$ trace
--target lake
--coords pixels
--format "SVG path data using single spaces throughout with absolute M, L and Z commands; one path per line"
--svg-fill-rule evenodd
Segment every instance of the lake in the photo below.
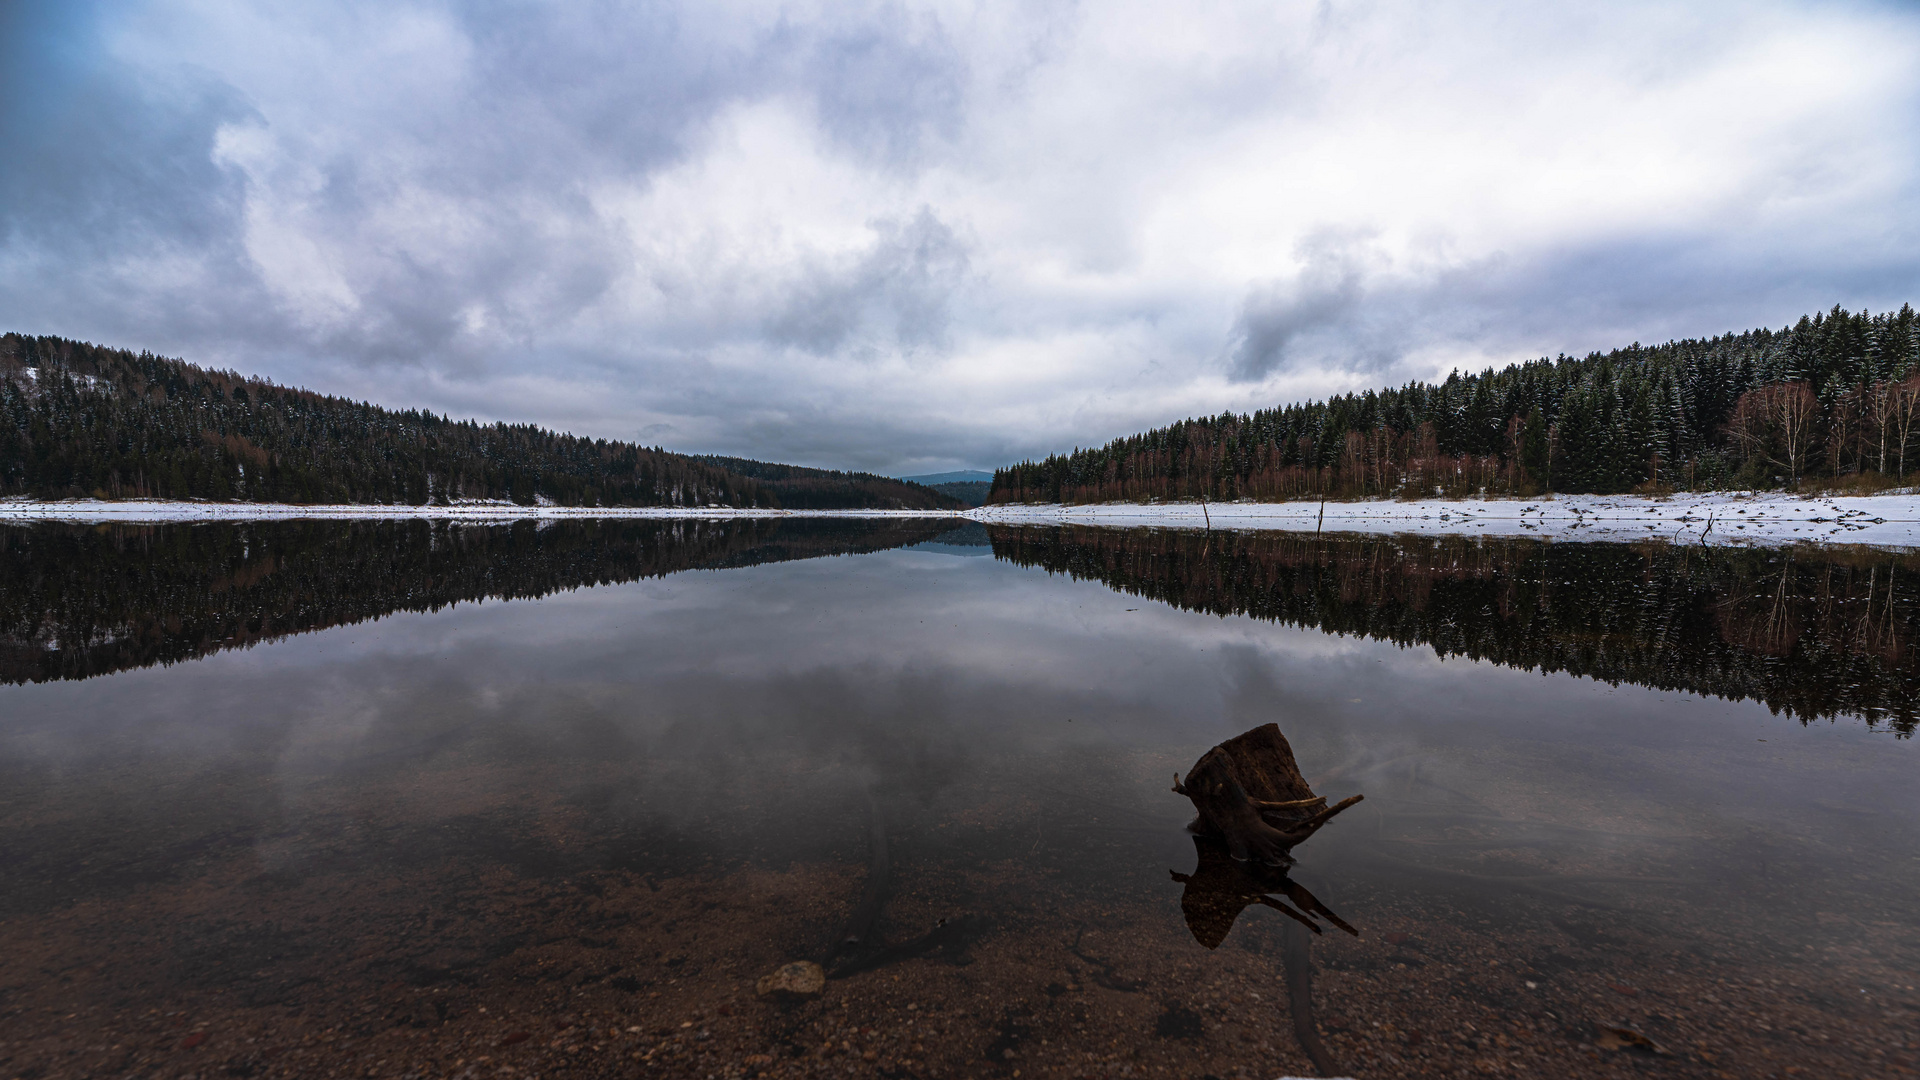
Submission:
M 1920 554 L 1869 548 L 1550 543 L 1527 539 L 977 525 L 944 519 L 457 523 L 422 521 L 8 527 L 0 531 L 0 1068 L 5 1076 L 729 1077 L 1850 1076 L 1912 1076 L 1920 1059 L 1920 803 L 1912 740 L 1920 689 Z M 1210 746 L 1277 723 L 1318 795 L 1366 797 L 1296 849 L 1290 874 L 1240 863 L 1185 830 L 1195 808 L 1170 788 Z M 761 979 L 798 960 L 830 975 L 818 995 L 758 994 Z

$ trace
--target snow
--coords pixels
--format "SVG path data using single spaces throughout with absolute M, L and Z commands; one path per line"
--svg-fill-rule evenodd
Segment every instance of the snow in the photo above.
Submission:
M 65 372 L 66 376 L 78 382 L 89 389 L 103 390 L 109 393 L 114 392 L 115 388 L 113 384 L 96 376 L 70 372 Z M 18 370 L 30 385 L 36 387 L 41 383 L 41 369 L 37 367 L 24 367 Z
M 1778 493 L 1725 493 L 1657 498 L 1630 496 L 1561 495 L 1535 500 L 1450 500 L 1327 502 L 1315 502 L 1206 504 L 1104 504 L 1088 506 L 988 506 L 967 515 L 988 524 L 1072 524 L 1198 528 L 1252 529 L 1519 536 L 1586 541 L 1633 541 L 1657 539 L 1689 543 L 1742 544 L 1841 543 L 1920 548 L 1920 493 L 1906 492 L 1871 496 L 1807 497 Z
M 301 505 L 245 503 L 0 499 L 0 523 L 37 521 L 146 523 L 301 519 L 448 520 L 479 523 L 561 519 L 942 518 L 1000 524 L 1135 526 L 1264 530 L 1524 536 L 1583 541 L 1634 541 L 1654 539 L 1685 543 L 1740 544 L 1838 543 L 1920 548 L 1920 493 L 1908 491 L 1873 496 L 1805 497 L 1778 493 L 1729 493 L 1665 498 L 1561 495 L 1537 500 L 1449 500 L 1332 502 L 1320 503 L 1137 504 L 988 506 L 964 512 L 864 510 L 832 511 L 741 510 L 711 507 L 585 508 L 516 505 L 505 501 L 463 501 L 453 506 Z
M 320 519 L 395 520 L 427 519 L 485 523 L 527 520 L 594 519 L 661 519 L 665 520 L 808 517 L 849 518 L 960 518 L 956 512 L 875 510 L 807 511 L 762 510 L 703 507 L 584 508 L 549 505 L 522 506 L 503 500 L 460 500 L 449 506 L 380 505 L 374 504 L 305 505 L 265 503 L 142 500 L 112 501 L 85 499 L 50 501 L 9 498 L 0 500 L 0 523 L 39 521 L 86 523 L 148 523 Z

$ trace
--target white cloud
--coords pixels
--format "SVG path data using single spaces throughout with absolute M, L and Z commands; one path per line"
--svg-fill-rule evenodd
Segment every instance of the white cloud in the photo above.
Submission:
M 676 446 L 853 467 L 988 465 L 1168 421 L 1530 355 L 1774 323 L 1835 303 L 1898 305 L 1916 278 L 1920 16 L 1875 6 L 1438 3 L 686 5 L 644 9 L 343 3 L 305 6 L 151 2 L 68 27 L 95 65 L 14 119 L 85 140 L 59 102 L 112 72 L 131 103 L 176 118 L 178 169 L 98 192 L 0 236 L 0 312 L 13 326 L 158 348 L 377 400 L 551 424 L 614 437 L 672 431 Z M 111 259 L 58 240 L 125 218 Z M 29 154 L 3 165 L 12 191 L 58 164 Z M 160 95 L 188 74 L 227 95 Z M 186 276 L 138 270 L 198 258 Z M 194 174 L 238 179 L 216 193 Z

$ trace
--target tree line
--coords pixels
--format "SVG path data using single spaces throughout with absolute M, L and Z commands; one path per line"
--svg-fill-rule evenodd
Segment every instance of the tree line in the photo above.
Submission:
M 1910 304 L 1893 313 L 1851 313 L 1838 306 L 1777 331 L 1766 329 L 1538 360 L 1379 391 L 1372 390 L 1243 414 L 1191 419 L 1094 447 L 998 469 L 988 501 L 1077 503 L 1166 499 L 1267 500 L 1338 497 L 1654 492 L 1842 486 L 1868 491 L 1905 483 L 1920 469 L 1920 322 Z
M 1910 738 L 1920 716 L 1920 555 L 1847 547 L 1794 548 L 1557 542 L 1521 538 L 1328 535 L 1181 530 L 992 526 L 988 530 L 996 558 L 1103 583 L 1112 588 L 1195 611 L 1246 616 L 1498 663 L 1506 666 L 1758 702 L 1802 721 L 1849 714 Z
M 753 480 L 774 494 L 783 508 L 820 510 L 870 508 L 923 509 L 963 509 L 973 505 L 933 486 L 868 473 L 827 470 L 714 455 L 701 455 L 696 460 Z
M 306 504 L 446 505 L 463 500 L 508 500 L 523 505 L 777 508 L 785 505 L 777 488 L 708 460 L 618 441 L 577 437 L 526 424 L 484 424 L 417 410 L 393 410 L 156 356 L 63 339 L 9 334 L 0 337 L 0 496 L 233 500 Z M 882 492 L 856 481 L 816 477 L 815 489 L 838 491 L 843 506 L 948 508 L 952 501 L 912 484 Z M 784 485 L 807 506 L 824 496 Z

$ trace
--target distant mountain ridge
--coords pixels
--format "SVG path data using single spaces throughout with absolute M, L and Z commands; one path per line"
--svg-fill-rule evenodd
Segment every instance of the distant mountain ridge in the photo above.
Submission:
M 696 460 L 753 480 L 777 495 L 781 506 L 791 509 L 965 509 L 970 504 L 927 485 L 868 473 L 828 470 L 716 455 L 700 455 Z
M 959 470 L 946 472 L 900 477 L 903 480 L 929 486 L 952 483 L 991 482 L 994 474 L 983 470 Z
M 183 499 L 310 504 L 442 505 L 463 500 L 509 500 L 522 505 L 852 508 L 947 509 L 961 504 L 930 489 L 882 478 L 753 463 L 766 482 L 709 460 L 623 442 L 579 437 L 531 425 L 458 421 L 428 411 L 390 409 L 153 355 L 58 338 L 8 333 L 0 337 L 0 496 Z
M 994 474 L 979 470 L 961 470 L 942 473 L 928 474 L 901 478 L 906 481 L 924 485 L 973 507 L 984 505 L 991 490 Z

